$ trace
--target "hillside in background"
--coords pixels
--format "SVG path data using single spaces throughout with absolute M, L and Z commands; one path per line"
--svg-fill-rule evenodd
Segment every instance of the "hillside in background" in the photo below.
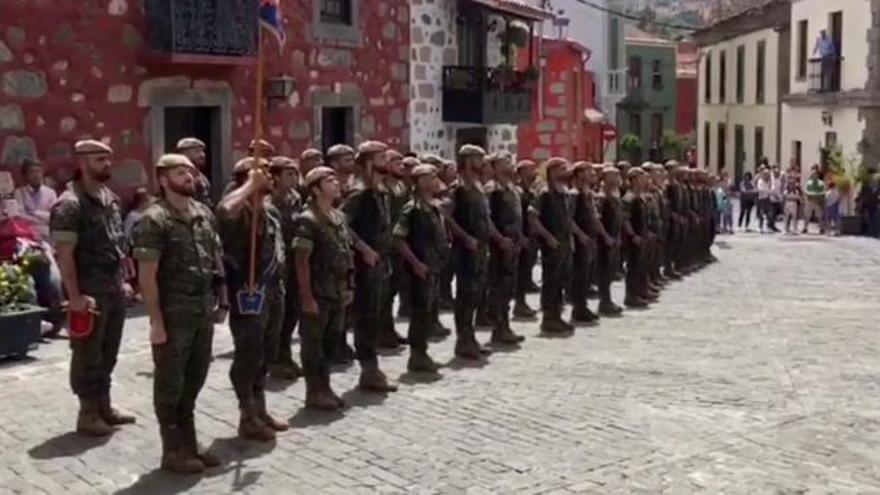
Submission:
M 658 23 L 694 29 L 707 25 L 745 9 L 765 3 L 769 0 L 612 0 L 612 8 L 641 17 L 640 28 L 647 31 L 670 38 L 687 37 L 688 29 L 675 29 L 670 27 L 656 25 Z

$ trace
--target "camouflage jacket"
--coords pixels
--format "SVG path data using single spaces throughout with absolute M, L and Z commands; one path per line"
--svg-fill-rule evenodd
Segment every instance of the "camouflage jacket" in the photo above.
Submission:
M 53 241 L 56 245 L 65 244 L 75 244 L 74 255 L 76 263 L 79 290 L 85 295 L 101 295 L 121 293 L 123 275 L 121 266 L 128 248 L 124 230 L 119 198 L 108 188 L 103 186 L 93 195 L 86 192 L 79 183 L 72 183 L 71 187 L 62 194 L 51 210 L 50 228 Z
M 351 239 L 344 215 L 338 210 L 332 209 L 329 216 L 319 211 L 316 206 L 310 205 L 296 218 L 296 229 L 293 245 L 295 251 L 305 251 L 309 253 L 310 277 L 314 298 L 341 301 L 352 287 L 354 264 Z

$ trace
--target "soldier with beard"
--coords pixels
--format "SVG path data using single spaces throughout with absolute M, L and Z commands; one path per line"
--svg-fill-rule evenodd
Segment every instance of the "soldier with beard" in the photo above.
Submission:
M 84 335 L 71 335 L 71 350 L 70 381 L 72 390 L 79 397 L 80 409 L 77 421 L 77 433 L 89 436 L 106 436 L 114 431 L 114 426 L 135 423 L 135 417 L 121 414 L 110 405 L 111 376 L 117 360 L 126 311 L 123 290 L 123 275 L 121 267 L 127 251 L 119 198 L 104 184 L 111 178 L 112 148 L 98 141 L 86 140 L 75 143 L 75 153 L 80 175 L 58 199 L 51 209 L 50 229 L 64 286 L 68 295 L 70 311 L 82 314 L 92 313 L 94 317 L 91 331 Z
M 353 242 L 353 246 L 358 255 L 355 259 L 355 290 L 352 308 L 355 342 L 355 353 L 361 367 L 359 385 L 362 389 L 378 392 L 392 392 L 397 390 L 397 386 L 389 382 L 386 376 L 379 368 L 377 353 L 381 311 L 382 306 L 387 300 L 391 271 L 391 216 L 389 196 L 381 187 L 381 173 L 385 168 L 387 145 L 376 141 L 367 141 L 359 146 L 356 158 L 356 172 L 342 206 Z
M 513 311 L 514 316 L 521 318 L 534 318 L 537 312 L 527 304 L 526 299 L 527 294 L 538 290 L 533 280 L 533 272 L 537 257 L 537 247 L 528 222 L 529 209 L 536 195 L 537 164 L 531 160 L 522 160 L 516 165 L 517 181 L 517 189 L 520 196 L 523 222 L 523 233 L 524 245 L 520 252 L 518 264 L 518 272 L 516 280 L 515 303 Z
M 406 285 L 408 279 L 403 262 L 396 250 L 391 250 L 390 259 L 392 272 L 390 282 L 380 309 L 379 337 L 378 344 L 380 348 L 395 349 L 408 342 L 405 338 L 398 334 L 394 326 L 393 304 L 395 295 L 399 295 L 401 306 L 409 306 L 409 292 Z M 410 197 L 410 190 L 408 185 L 405 181 L 405 170 L 403 156 L 395 150 L 387 150 L 386 155 L 386 172 L 383 176 L 381 186 L 389 198 L 391 222 L 392 227 L 396 224 L 404 208 Z
M 154 404 L 162 440 L 162 468 L 181 473 L 197 473 L 220 464 L 220 460 L 200 447 L 196 439 L 194 412 L 197 397 L 206 379 L 211 360 L 214 324 L 224 322 L 229 307 L 226 290 L 222 280 L 221 248 L 212 211 L 194 198 L 198 191 L 198 181 L 193 176 L 197 171 L 189 159 L 182 155 L 169 154 L 161 157 L 155 167 L 162 196 L 145 211 L 134 230 L 134 256 L 139 262 L 139 283 L 150 322 L 150 336 L 154 365 Z
M 352 185 L 356 169 L 355 162 L 355 150 L 350 146 L 343 144 L 335 144 L 328 149 L 326 155 L 326 165 L 336 171 L 337 176 L 342 188 L 343 198 Z
M 296 275 L 292 247 L 295 231 L 295 218 L 303 209 L 303 201 L 298 189 L 300 176 L 295 161 L 288 157 L 279 156 L 270 160 L 269 169 L 274 186 L 270 201 L 280 213 L 280 225 L 285 248 L 287 264 L 284 268 L 285 300 L 283 318 L 279 334 L 278 352 L 269 362 L 268 371 L 273 378 L 294 381 L 302 375 L 301 369 L 293 358 L 291 349 L 293 332 L 298 322 L 299 304 Z
M 238 431 L 240 438 L 269 442 L 274 439 L 277 431 L 285 431 L 289 426 L 272 417 L 267 410 L 265 394 L 265 379 L 269 362 L 276 354 L 284 307 L 284 275 L 285 253 L 279 213 L 266 196 L 272 192 L 272 180 L 265 168 L 269 163 L 261 159 L 258 166 L 253 158 L 244 158 L 235 168 L 249 170 L 246 182 L 223 198 L 218 207 L 218 228 L 223 246 L 227 290 L 232 301 L 229 324 L 234 343 L 234 353 L 230 376 L 239 404 L 241 414 Z M 255 254 L 255 275 L 254 286 L 250 286 L 251 230 L 254 219 L 258 223 Z
M 194 198 L 211 209 L 213 209 L 212 188 L 210 181 L 205 173 L 206 169 L 210 173 L 210 164 L 206 164 L 206 146 L 204 142 L 194 137 L 188 137 L 178 141 L 176 149 L 179 154 L 186 156 L 195 167 L 196 192 Z
M 489 218 L 488 203 L 481 181 L 485 152 L 482 148 L 474 145 L 463 145 L 459 151 L 459 171 L 460 181 L 451 192 L 446 220 L 453 234 L 452 255 L 456 281 L 456 297 L 454 302 L 455 320 L 457 339 L 455 347 L 455 355 L 463 359 L 476 360 L 482 355 L 491 353 L 477 342 L 475 335 L 475 314 L 485 287 L 488 265 Z
M 495 179 L 488 189 L 490 220 L 489 226 L 491 239 L 487 291 L 487 307 L 493 328 L 491 340 L 493 344 L 519 344 L 525 338 L 515 334 L 510 327 L 510 303 L 514 296 L 519 254 L 525 243 L 521 202 L 514 180 L 514 173 L 510 155 L 506 153 L 498 153 L 493 162 Z
M 574 327 L 562 319 L 563 303 L 563 292 L 571 273 L 572 251 L 572 207 L 566 185 L 569 173 L 567 159 L 556 157 L 546 161 L 547 187 L 539 193 L 530 209 L 530 227 L 541 243 L 542 273 L 541 301 L 542 317 L 541 330 L 546 333 L 565 333 L 573 331 Z

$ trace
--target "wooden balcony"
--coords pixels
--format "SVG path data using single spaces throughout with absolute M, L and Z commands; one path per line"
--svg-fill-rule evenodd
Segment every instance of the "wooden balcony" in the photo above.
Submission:
M 443 121 L 453 123 L 467 123 L 488 125 L 499 124 L 516 124 L 526 122 L 531 119 L 533 95 L 538 73 L 531 71 L 518 71 L 508 68 L 489 68 L 454 66 L 444 66 L 443 71 Z
M 257 10 L 256 3 L 238 0 L 146 0 L 144 5 L 149 24 L 149 43 L 151 50 L 150 57 L 156 60 L 177 63 L 195 63 L 233 65 L 254 63 L 257 50 Z

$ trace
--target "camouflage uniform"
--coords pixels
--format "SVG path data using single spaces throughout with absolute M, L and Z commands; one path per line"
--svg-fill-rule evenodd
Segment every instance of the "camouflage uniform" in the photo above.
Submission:
M 467 349 L 474 350 L 479 347 L 475 335 L 475 313 L 487 281 L 488 260 L 489 222 L 488 200 L 480 184 L 468 184 L 463 182 L 456 185 L 450 195 L 450 209 L 452 218 L 466 233 L 477 241 L 477 248 L 473 251 L 469 250 L 461 239 L 455 238 L 452 245 L 452 260 L 455 272 L 456 286 L 455 308 L 454 315 L 457 337 L 456 352 Z
M 194 418 L 195 401 L 205 381 L 212 357 L 214 292 L 222 274 L 222 268 L 219 264 L 220 240 L 216 230 L 214 216 L 204 204 L 191 200 L 187 213 L 181 213 L 163 198 L 147 208 L 135 228 L 133 238 L 134 256 L 137 260 L 158 262 L 157 282 L 163 321 L 167 339 L 165 343 L 151 346 L 155 366 L 153 387 L 154 405 L 165 449 L 185 448 L 193 455 L 198 455 Z
M 514 243 L 509 251 L 502 250 L 497 244 L 491 242 L 488 275 L 488 309 L 493 325 L 492 340 L 497 343 L 516 343 L 522 340 L 514 335 L 510 327 L 510 302 L 514 299 L 523 227 L 523 218 L 519 193 L 513 185 L 503 186 L 494 182 L 488 190 L 490 216 L 491 222 L 500 234 Z
M 541 241 L 542 274 L 541 305 L 544 322 L 557 324 L 562 323 L 563 293 L 568 284 L 572 266 L 572 237 L 571 224 L 573 209 L 568 193 L 562 191 L 558 191 L 548 187 L 542 190 L 536 198 L 531 210 L 532 214 L 536 215 L 546 230 L 558 241 L 559 245 L 555 249 Z M 563 325 L 569 330 L 568 325 Z
M 632 235 L 640 237 L 643 243 L 637 247 L 632 236 L 626 239 L 627 243 L 626 276 L 625 280 L 626 288 L 626 295 L 625 304 L 629 306 L 644 306 L 644 298 L 647 287 L 647 272 L 645 264 L 645 252 L 648 241 L 647 214 L 644 198 L 630 190 L 623 196 L 624 222 L 628 223 L 632 230 Z
M 94 194 L 87 193 L 80 183 L 76 182 L 60 196 L 51 211 L 50 228 L 55 245 L 75 244 L 74 255 L 80 292 L 95 299 L 97 314 L 94 319 L 92 333 L 84 338 L 71 338 L 70 343 L 72 352 L 70 371 L 70 386 L 87 408 L 101 409 L 104 417 L 109 411 L 111 376 L 116 363 L 126 314 L 126 307 L 122 290 L 123 276 L 121 265 L 127 251 L 119 198 L 109 189 L 103 186 Z
M 248 290 L 252 209 L 250 202 L 234 216 L 230 216 L 221 208 L 218 213 L 218 229 L 223 245 L 227 289 L 231 302 L 229 324 L 233 337 L 235 350 L 230 373 L 230 377 L 242 411 L 252 416 L 261 417 L 266 415 L 265 394 L 266 361 L 277 354 L 279 335 L 284 313 L 284 272 L 285 256 L 279 211 L 265 197 L 258 219 L 255 272 L 257 286 L 265 291 L 265 299 L 260 315 L 243 314 L 235 302 L 239 293 Z
M 426 203 L 420 199 L 415 198 L 406 204 L 393 230 L 393 235 L 407 244 L 416 258 L 427 266 L 430 271 L 426 281 L 418 277 L 412 272 L 412 267 L 406 264 L 412 307 L 412 315 L 410 320 L 408 337 L 412 355 L 427 353 L 429 335 L 439 316 L 440 275 L 447 264 L 449 256 L 449 244 L 442 214 L 438 206 Z
M 576 240 L 574 253 L 571 288 L 572 310 L 572 318 L 581 321 L 591 321 L 594 317 L 588 309 L 587 300 L 588 292 L 593 283 L 592 279 L 597 258 L 597 239 L 596 224 L 598 219 L 595 196 L 591 190 L 578 191 L 575 197 L 574 216 L 575 223 L 582 232 L 587 235 L 589 241 L 586 245 Z
M 309 254 L 311 288 L 320 312 L 316 315 L 302 314 L 299 329 L 302 365 L 307 387 L 316 390 L 329 388 L 329 376 L 332 357 L 343 332 L 345 316 L 345 297 L 351 291 L 354 266 L 350 237 L 344 215 L 336 209 L 328 216 L 322 213 L 314 205 L 310 205 L 296 218 L 296 232 L 293 243 L 293 251 L 303 251 Z
M 292 355 L 292 335 L 298 322 L 300 305 L 295 266 L 293 262 L 293 250 L 292 245 L 296 229 L 295 219 L 302 210 L 303 206 L 302 198 L 297 190 L 292 190 L 282 197 L 272 196 L 272 203 L 279 212 L 280 224 L 285 250 L 286 267 L 284 267 L 285 293 L 284 313 L 279 335 L 278 348 L 275 358 L 270 362 L 277 365 L 297 367 Z
M 355 290 L 352 310 L 354 319 L 355 343 L 356 356 L 362 367 L 370 368 L 378 366 L 377 353 L 381 307 L 387 301 L 391 272 L 390 256 L 391 232 L 392 228 L 389 195 L 377 188 L 368 186 L 358 179 L 352 185 L 342 207 L 349 229 L 380 256 L 374 267 L 367 265 L 360 256 L 355 257 Z
M 598 214 L 605 230 L 612 239 L 617 242 L 613 245 L 609 245 L 604 238 L 600 238 L 598 243 L 596 272 L 597 276 L 597 285 L 600 299 L 599 312 L 604 315 L 613 315 L 619 313 L 620 309 L 613 302 L 611 296 L 611 285 L 620 265 L 621 251 L 620 246 L 622 222 L 622 203 L 619 197 L 603 194 L 598 199 Z

